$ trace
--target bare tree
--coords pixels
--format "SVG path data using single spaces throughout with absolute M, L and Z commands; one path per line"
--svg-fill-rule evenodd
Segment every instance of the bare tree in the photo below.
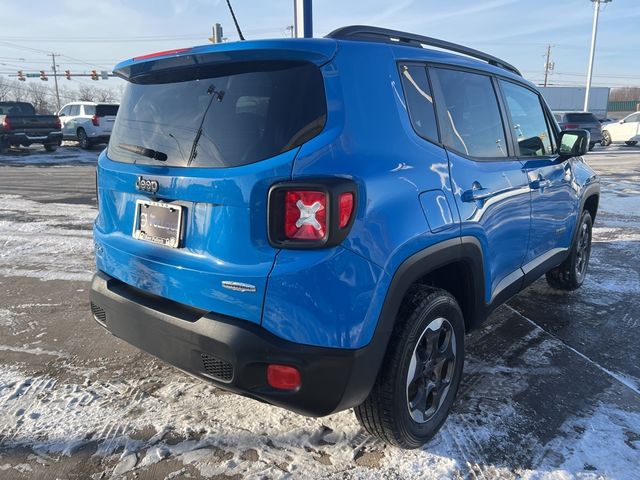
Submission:
M 1 77 L 0 78 L 0 101 L 6 101 L 11 99 L 11 97 L 12 87 L 10 82 Z
M 49 86 L 34 82 L 28 84 L 27 91 L 28 89 L 27 97 L 31 104 L 32 103 L 38 113 L 44 114 L 53 112 L 56 110 L 55 103 L 55 94 Z
M 92 102 L 97 100 L 97 92 L 94 86 L 87 85 L 82 85 L 78 88 L 76 96 L 78 101 L 88 101 Z
M 107 89 L 99 88 L 96 93 L 97 101 L 101 102 L 110 103 L 116 103 L 118 100 L 118 96 L 117 92 L 112 89 Z
M 612 89 L 609 99 L 611 101 L 636 101 L 640 102 L 640 87 L 621 87 Z

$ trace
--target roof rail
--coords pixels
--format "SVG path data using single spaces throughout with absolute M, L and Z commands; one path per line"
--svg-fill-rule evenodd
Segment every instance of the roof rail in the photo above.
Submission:
M 325 37 L 329 38 L 347 40 L 358 40 L 373 41 L 398 44 L 399 43 L 421 48 L 425 45 L 459 53 L 485 61 L 491 65 L 503 68 L 520 76 L 523 76 L 518 69 L 510 64 L 498 58 L 480 51 L 457 44 L 435 38 L 418 35 L 400 31 L 376 27 L 356 25 L 339 28 L 333 31 Z

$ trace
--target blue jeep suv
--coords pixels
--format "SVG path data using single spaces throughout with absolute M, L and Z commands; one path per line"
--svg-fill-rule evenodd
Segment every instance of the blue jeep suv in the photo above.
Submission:
M 369 433 L 393 445 L 414 449 L 426 442 L 443 425 L 454 400 L 463 369 L 465 335 L 502 303 L 544 274 L 552 287 L 569 291 L 580 286 L 585 278 L 600 190 L 597 177 L 582 158 L 591 142 L 587 131 L 561 131 L 540 94 L 513 66 L 493 56 L 441 40 L 373 27 L 354 26 L 338 29 L 322 39 L 290 39 L 234 42 L 161 52 L 119 63 L 114 72 L 128 82 L 107 151 L 100 155 L 97 170 L 98 215 L 94 230 L 97 271 L 92 282 L 91 307 L 94 319 L 118 337 L 186 371 L 233 392 L 314 417 L 350 408 Z

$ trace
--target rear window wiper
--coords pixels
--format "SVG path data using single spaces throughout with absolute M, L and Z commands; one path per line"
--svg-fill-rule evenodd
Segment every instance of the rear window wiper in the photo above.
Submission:
M 118 147 L 124 150 L 162 162 L 166 161 L 168 157 L 166 153 L 137 145 L 120 143 L 122 144 L 118 144 Z
M 192 162 L 197 156 L 197 147 L 201 136 L 203 132 L 203 125 L 206 118 L 208 112 L 215 98 L 218 102 L 222 102 L 225 92 L 221 90 L 217 90 L 214 84 L 210 84 L 207 90 L 207 94 L 212 96 L 211 97 L 210 101 L 209 101 L 201 119 L 199 127 L 192 145 L 189 157 L 187 162 L 187 166 L 190 166 Z

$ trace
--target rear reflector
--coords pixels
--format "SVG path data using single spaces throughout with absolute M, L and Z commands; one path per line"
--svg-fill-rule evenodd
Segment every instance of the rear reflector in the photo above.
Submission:
M 572 129 L 578 129 L 579 127 L 579 125 L 577 124 L 565 124 L 563 128 L 563 129 L 567 130 Z
M 3 130 L 7 131 L 11 130 L 11 126 L 10 119 L 6 117 L 3 119 L 2 126 Z
M 289 390 L 291 391 L 299 389 L 301 385 L 301 379 L 299 371 L 294 367 L 285 365 L 269 364 L 267 370 L 267 380 L 269 385 L 274 388 L 282 390 Z
M 92 123 L 94 126 L 98 126 L 100 125 L 99 121 L 99 117 L 97 115 L 93 115 L 91 119 Z
M 286 192 L 285 199 L 285 237 L 290 239 L 305 240 L 320 240 L 324 238 L 327 232 L 327 200 L 325 192 L 316 191 L 291 190 Z
M 353 193 L 349 192 L 345 192 L 340 194 L 339 201 L 339 228 L 344 228 L 348 225 L 351 218 L 352 213 L 353 209 Z
M 179 48 L 181 49 L 176 49 L 157 52 L 141 56 L 135 57 L 132 59 L 135 61 L 143 60 L 152 58 L 156 57 L 172 55 L 182 53 L 191 50 L 191 48 Z

